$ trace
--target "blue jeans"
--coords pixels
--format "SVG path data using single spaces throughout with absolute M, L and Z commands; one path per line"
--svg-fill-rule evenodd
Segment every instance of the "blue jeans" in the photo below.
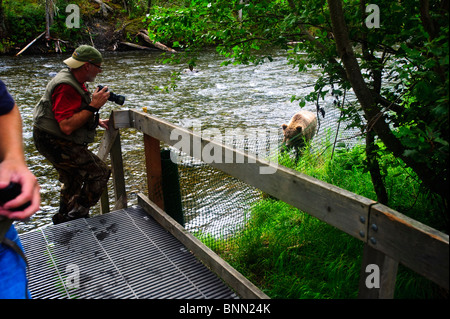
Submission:
M 23 299 L 31 297 L 27 287 L 27 273 L 26 264 L 20 255 L 10 248 L 0 243 L 0 299 Z M 5 236 L 5 237 L 15 242 L 23 250 L 18 234 L 14 226 L 12 224 Z

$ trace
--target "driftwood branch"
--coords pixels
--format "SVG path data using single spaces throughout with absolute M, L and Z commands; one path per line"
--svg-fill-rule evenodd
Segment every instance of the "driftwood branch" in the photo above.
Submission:
M 156 41 L 152 41 L 149 36 L 147 30 L 140 30 L 138 34 L 143 40 L 151 45 L 156 48 L 161 50 L 169 52 L 176 53 L 177 51 L 161 43 Z
M 18 56 L 31 46 L 32 44 L 46 33 L 46 31 L 45 31 L 42 33 L 32 41 L 25 47 L 19 52 L 15 55 Z
M 128 42 L 121 42 L 119 43 L 136 49 L 147 50 L 152 50 L 151 48 Z

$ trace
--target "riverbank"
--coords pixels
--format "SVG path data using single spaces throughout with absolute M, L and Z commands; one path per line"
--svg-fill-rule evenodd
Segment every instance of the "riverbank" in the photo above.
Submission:
M 50 13 L 51 17 L 50 22 L 45 18 L 47 11 L 43 3 L 33 0 L 28 0 L 19 3 L 10 1 L 3 1 L 3 19 L 0 12 L 0 55 L 26 55 L 49 54 L 70 52 L 80 44 L 90 44 L 102 51 L 156 50 L 169 51 L 171 48 L 155 45 L 148 37 L 144 11 L 133 8 L 124 8 L 122 1 L 91 1 L 85 0 L 79 1 L 76 5 L 68 4 L 64 1 L 57 1 Z

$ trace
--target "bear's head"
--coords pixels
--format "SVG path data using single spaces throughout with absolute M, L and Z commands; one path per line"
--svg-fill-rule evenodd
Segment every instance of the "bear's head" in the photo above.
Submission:
M 302 135 L 303 128 L 301 125 L 289 126 L 287 124 L 283 124 L 282 127 L 284 135 L 283 144 L 284 142 L 286 146 L 293 146 L 294 144 L 298 145 L 299 144 L 303 141 L 303 133 Z

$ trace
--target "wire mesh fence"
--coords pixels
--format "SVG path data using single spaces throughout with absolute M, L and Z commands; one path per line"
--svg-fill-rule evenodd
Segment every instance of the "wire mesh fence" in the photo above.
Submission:
M 252 215 L 252 211 L 261 207 L 256 204 L 268 196 L 263 192 L 227 174 L 196 158 L 189 156 L 178 149 L 172 147 L 168 147 L 171 153 L 171 161 L 177 163 L 176 168 L 171 174 L 176 174 L 176 178 L 166 175 L 169 180 L 177 180 L 175 187 L 169 187 L 170 189 L 179 188 L 180 194 L 174 196 L 168 195 L 164 189 L 166 206 L 173 206 L 175 201 L 180 200 L 180 207 L 173 210 L 181 209 L 182 221 L 186 229 L 193 233 L 213 249 L 223 249 L 229 239 L 239 234 Z M 235 131 L 231 134 L 218 134 L 209 137 L 225 144 L 236 150 L 240 150 L 254 154 L 260 158 L 286 166 L 286 159 L 295 160 L 295 153 L 285 149 L 282 142 L 283 138 L 283 133 L 281 129 L 267 131 L 259 134 L 244 134 L 240 131 Z M 359 131 L 348 127 L 347 123 L 339 123 L 339 110 L 332 110 L 333 114 L 327 115 L 334 120 L 321 121 L 318 131 L 307 150 L 310 156 L 323 156 L 324 152 L 332 153 L 336 147 L 346 147 L 350 148 L 361 141 Z M 295 168 L 301 171 L 301 166 Z

